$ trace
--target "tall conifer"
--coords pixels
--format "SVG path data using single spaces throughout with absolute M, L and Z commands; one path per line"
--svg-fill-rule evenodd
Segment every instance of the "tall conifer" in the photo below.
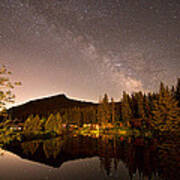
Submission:
M 125 93 L 127 92 L 123 92 L 123 98 L 121 104 L 122 102 L 121 106 L 121 110 L 122 120 L 125 122 L 131 120 L 131 119 L 133 116 L 133 115 L 130 105 L 129 99 L 129 95 L 127 94 Z
M 176 132 L 180 127 L 180 108 L 177 106 L 178 102 L 177 102 L 169 91 L 168 89 L 165 89 L 163 83 L 161 83 L 160 88 L 159 97 L 158 99 L 154 101 L 154 107 L 152 112 L 153 116 L 152 118 L 151 125 L 153 128 L 161 133 L 168 132 Z

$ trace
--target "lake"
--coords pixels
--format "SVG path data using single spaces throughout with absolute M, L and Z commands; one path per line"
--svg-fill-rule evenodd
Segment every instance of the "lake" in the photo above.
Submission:
M 45 179 L 62 180 L 120 180 L 126 180 L 150 179 L 154 180 L 165 179 L 171 179 L 176 180 L 179 176 L 179 150 L 174 142 L 169 141 L 160 143 L 155 139 L 146 139 L 139 137 L 128 137 L 104 135 L 98 138 L 94 137 L 74 136 L 64 136 L 46 140 L 37 140 L 20 143 L 15 144 L 0 150 L 0 180 L 13 180 L 20 179 L 25 180 L 34 179 L 41 180 Z

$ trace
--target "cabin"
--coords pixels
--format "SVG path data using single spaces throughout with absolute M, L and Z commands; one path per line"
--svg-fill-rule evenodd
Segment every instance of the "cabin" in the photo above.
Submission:
M 91 124 L 83 124 L 83 128 L 90 128 L 91 126 Z
M 111 123 L 104 123 L 101 125 L 102 129 L 110 129 L 114 128 L 114 125 Z
M 100 128 L 99 124 L 92 124 L 88 123 L 90 124 L 83 124 L 83 128 L 87 128 L 93 130 L 99 130 Z
M 69 130 L 72 131 L 75 129 L 77 129 L 79 127 L 75 124 L 69 124 L 68 127 Z
M 11 125 L 9 128 L 10 130 L 15 131 L 22 131 L 23 130 L 23 126 L 14 124 L 15 125 Z
M 16 119 L 12 121 L 9 121 L 6 125 L 6 126 L 9 130 L 16 131 L 22 131 L 24 126 L 24 124 L 20 122 L 21 121 Z
M 99 130 L 100 128 L 99 124 L 91 124 L 90 128 L 94 130 Z

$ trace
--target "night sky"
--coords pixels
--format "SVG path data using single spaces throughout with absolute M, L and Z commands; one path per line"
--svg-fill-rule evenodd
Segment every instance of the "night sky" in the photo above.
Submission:
M 70 97 L 80 99 L 97 101 L 105 92 L 112 96 L 117 100 L 120 100 L 123 91 L 132 92 L 141 90 L 145 92 L 157 90 L 160 81 L 164 81 L 167 85 L 176 84 L 176 80 L 180 75 L 180 0 L 72 0 L 0 0 L 0 64 L 6 65 L 13 73 L 12 80 L 22 81 L 23 85 L 15 90 L 17 104 L 33 99 L 63 93 Z

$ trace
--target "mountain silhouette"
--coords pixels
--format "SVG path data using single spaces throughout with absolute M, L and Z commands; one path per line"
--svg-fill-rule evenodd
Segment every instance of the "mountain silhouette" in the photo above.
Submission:
M 35 100 L 30 101 L 26 103 L 25 104 L 10 108 L 8 111 L 8 115 L 12 118 L 10 119 L 18 119 L 24 121 L 29 115 L 34 114 L 32 115 L 38 114 L 38 115 L 47 117 L 50 113 L 63 112 L 64 109 L 70 109 L 76 107 L 82 108 L 92 106 L 97 106 L 97 104 L 91 102 L 87 102 L 83 101 L 75 100 L 69 98 L 65 95 L 64 94 L 60 94 L 60 95 L 53 96 Z

